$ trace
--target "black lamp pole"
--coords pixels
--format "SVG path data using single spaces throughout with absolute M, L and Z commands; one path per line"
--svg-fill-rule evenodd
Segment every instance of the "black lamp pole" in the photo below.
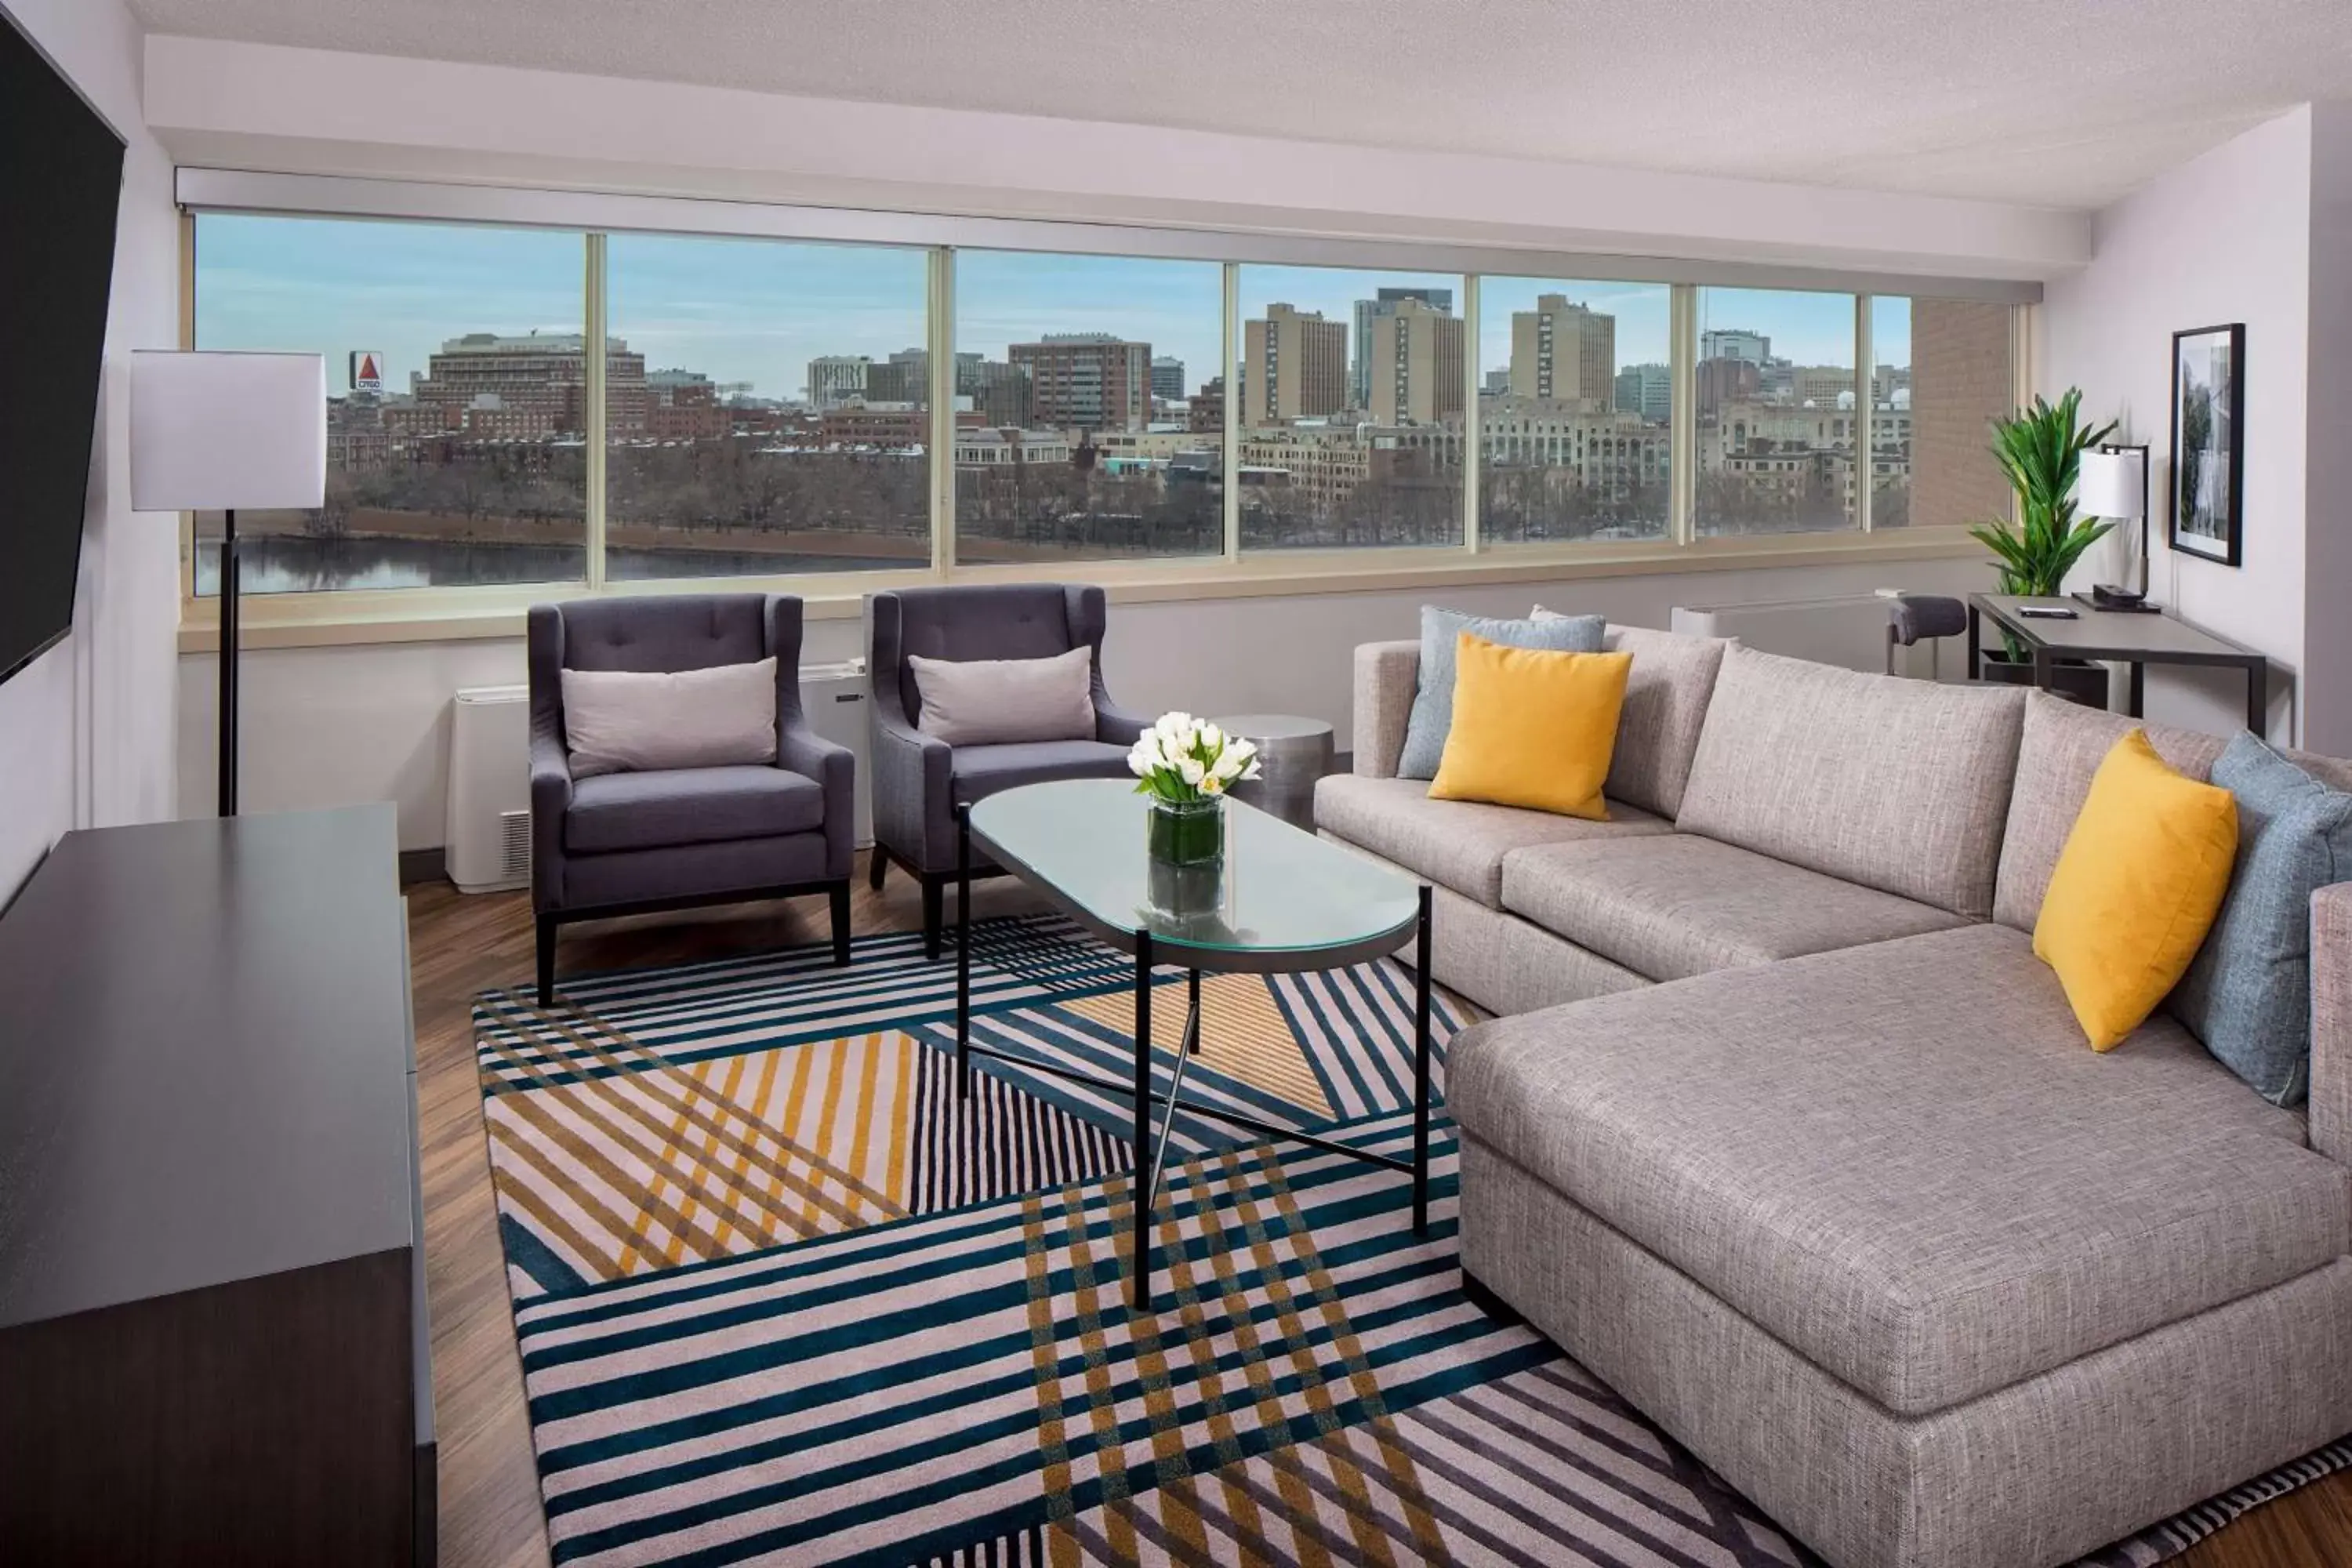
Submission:
M 224 817 L 236 815 L 238 614 L 239 566 L 235 509 L 224 512 L 224 529 L 219 563 L 219 597 L 218 814 Z

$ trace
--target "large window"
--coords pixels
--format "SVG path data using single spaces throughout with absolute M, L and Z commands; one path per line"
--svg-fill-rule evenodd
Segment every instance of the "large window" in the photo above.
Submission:
M 327 502 L 320 510 L 239 513 L 244 593 L 580 581 L 585 574 L 584 237 L 576 233 L 205 214 L 195 224 L 194 338 L 196 348 L 317 352 L 325 356 L 330 389 Z M 193 580 L 200 596 L 217 593 L 218 516 L 196 518 Z
M 1859 422 L 1855 388 L 1856 300 L 1853 295 L 1701 287 L 1697 293 L 1697 339 L 1693 368 L 1696 425 L 1696 482 L 1693 506 L 1694 530 L 1701 537 L 1834 531 L 1859 526 L 1855 464 Z
M 618 234 L 607 241 L 605 571 L 609 578 L 786 574 L 924 565 L 929 561 L 926 251 Z
M 958 562 L 976 564 L 1215 554 L 1223 551 L 1223 267 L 1214 263 L 966 250 L 955 254 L 954 483 Z
M 1466 384 L 1463 277 L 1402 275 L 1318 268 L 1246 266 L 1240 268 L 1240 493 L 1243 548 L 1443 546 L 1461 543 Z
M 919 243 L 924 220 L 828 226 L 832 239 L 517 228 L 471 224 L 205 211 L 192 224 L 192 338 L 198 348 L 319 352 L 330 377 L 328 496 L 320 510 L 240 514 L 251 592 L 515 586 L 475 603 L 503 607 L 538 585 L 733 578 L 755 584 L 1021 570 L 1049 576 L 1066 564 L 1222 561 L 1270 575 L 1339 552 L 1544 552 L 1901 529 L 1950 535 L 2009 509 L 1990 428 L 2017 401 L 2016 305 L 1972 283 L 1909 297 L 1574 277 L 1571 264 L 1480 275 L 1143 255 L 1168 237 L 1136 232 L 1133 255 L 1021 250 L 1052 227 L 958 219 L 949 243 Z M 193 592 L 217 593 L 220 518 L 199 514 L 190 535 Z M 1349 255 L 1236 238 L 1261 255 Z
M 1992 425 L 2015 405 L 2011 309 L 2000 304 L 1928 298 L 1875 297 L 1872 298 L 1874 530 L 1965 525 L 2007 516 L 2011 494 L 1992 450 Z
M 1487 542 L 1664 538 L 1670 531 L 1673 380 L 1671 370 L 1672 290 L 1664 285 L 1489 277 L 1480 279 L 1478 443 L 1480 535 Z

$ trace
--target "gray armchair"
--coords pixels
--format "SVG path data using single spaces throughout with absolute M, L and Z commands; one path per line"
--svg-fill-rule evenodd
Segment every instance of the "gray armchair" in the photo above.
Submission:
M 855 836 L 854 754 L 817 736 L 805 722 L 797 681 L 803 609 L 798 597 L 737 594 L 593 599 L 535 605 L 529 611 L 527 645 L 531 708 L 532 880 L 540 1004 L 552 1006 L 557 931 L 563 921 L 824 891 L 829 896 L 835 963 L 849 963 L 849 888 Z M 756 661 L 772 655 L 777 658 L 778 757 L 772 763 L 572 776 L 562 711 L 562 670 L 677 671 Z
M 923 588 L 868 596 L 868 656 L 873 691 L 871 762 L 875 847 L 868 868 L 871 887 L 880 889 L 892 861 L 916 878 L 922 889 L 927 953 L 936 959 L 940 950 L 943 889 L 956 874 L 956 808 L 1014 785 L 1082 777 L 1126 776 L 1125 756 L 1148 722 L 1119 710 L 1104 687 L 1100 658 L 1107 603 L 1099 586 L 1047 584 Z M 1083 646 L 1093 649 L 1094 739 L 954 747 L 917 729 L 921 705 L 908 656 L 960 660 L 1049 658 Z M 982 864 L 973 869 L 983 876 L 997 868 Z

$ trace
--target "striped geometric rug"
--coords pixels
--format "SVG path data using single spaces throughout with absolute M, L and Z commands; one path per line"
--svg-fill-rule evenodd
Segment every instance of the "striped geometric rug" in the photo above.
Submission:
M 1161 1251 L 1152 1314 L 1124 1308 L 1132 1190 L 1126 1104 L 1048 1075 L 977 1060 L 969 1100 L 953 1093 L 953 963 L 924 962 L 919 935 L 862 938 L 846 970 L 821 948 L 567 982 L 551 1011 L 520 992 L 487 992 L 475 1008 L 485 1120 L 551 1542 L 557 1563 L 1591 1563 L 1666 1568 L 1812 1563 L 1814 1558 L 1596 1379 L 1527 1328 L 1487 1319 L 1458 1289 L 1454 1136 L 1442 1116 L 1433 1137 L 1430 1235 L 1412 1235 L 1408 1179 L 1332 1153 L 1246 1141 L 1216 1123 L 1180 1116 L 1153 1223 Z M 1204 981 L 1204 1050 L 1187 1073 L 1186 1095 L 1391 1154 L 1411 1147 L 1411 974 L 1387 962 L 1318 975 Z M 1118 1079 L 1132 1071 L 1129 962 L 1043 916 L 975 927 L 975 1039 Z M 2257 1503 L 2352 1462 L 2339 1445 L 2096 1555 L 2114 1568 L 2160 1563 Z M 1156 1044 L 1174 1047 L 1183 1024 L 1181 984 L 1153 1013 Z M 1435 1008 L 1439 1053 L 1469 1013 L 1441 996 Z

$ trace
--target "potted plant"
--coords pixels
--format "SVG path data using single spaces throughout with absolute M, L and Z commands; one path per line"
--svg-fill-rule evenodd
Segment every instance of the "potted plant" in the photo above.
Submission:
M 2054 405 L 2037 395 L 2031 407 L 1995 424 L 1994 451 L 2018 498 L 2018 521 L 2000 520 L 1973 526 L 1969 533 L 1995 552 L 2001 594 L 2044 597 L 2063 595 L 2064 578 L 2086 551 L 2113 530 L 2113 522 L 2077 519 L 2074 496 L 2082 452 L 2106 439 L 2117 428 L 2114 421 L 2092 430 L 2080 421 L 2081 389 L 2069 387 Z M 2103 709 L 2107 701 L 2107 671 L 2104 666 L 2079 660 L 2060 660 L 2053 672 L 2053 689 L 2074 700 Z M 2019 639 L 2004 633 L 2002 647 L 1981 649 L 1978 679 L 2011 683 L 2032 683 L 2032 665 Z

